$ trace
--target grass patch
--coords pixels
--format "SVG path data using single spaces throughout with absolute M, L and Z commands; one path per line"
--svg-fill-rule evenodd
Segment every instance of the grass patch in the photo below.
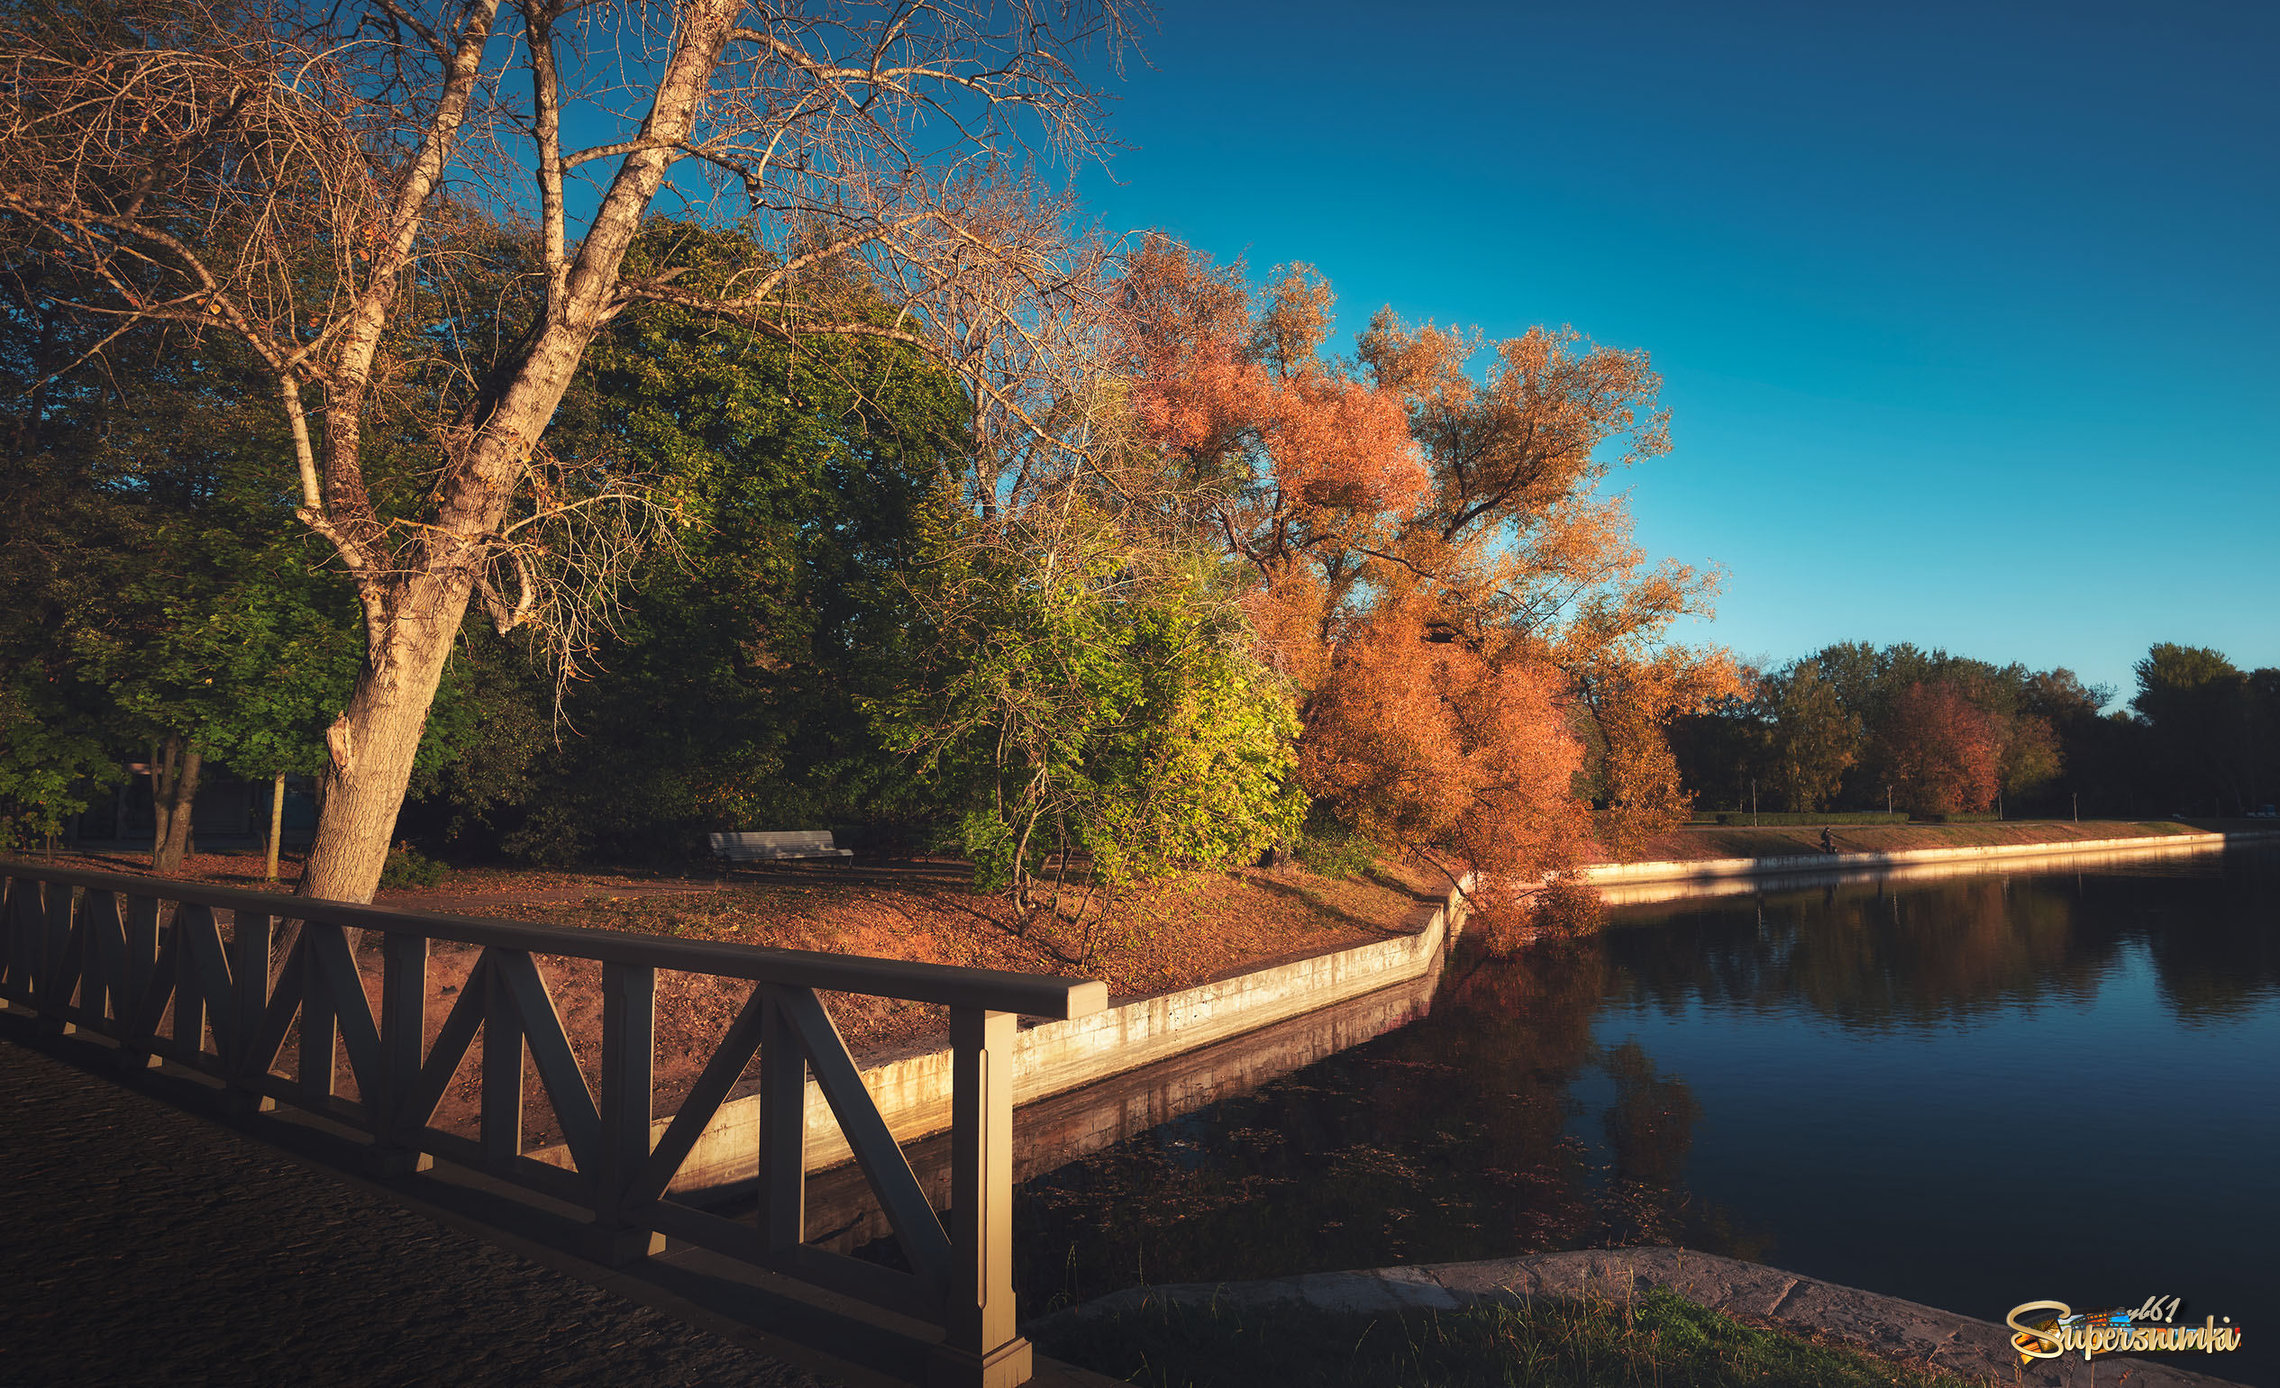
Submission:
M 1634 1302 L 1541 1300 L 1522 1307 L 1485 1306 L 1445 1312 L 1334 1313 L 1293 1306 L 1268 1309 L 1153 1305 L 1126 1313 L 1045 1325 L 1036 1344 L 1050 1355 L 1150 1388 L 1241 1388 L 1264 1383 L 1321 1385 L 1325 1388 L 1497 1388 L 1541 1385 L 1545 1388 L 1720 1388 L 1770 1384 L 1770 1388 L 1968 1388 L 1969 1380 L 1902 1367 L 1869 1355 L 1751 1326 L 1656 1288 Z
M 1709 822 L 1721 825 L 1774 825 L 1907 824 L 1911 817 L 1905 812 L 1771 812 L 1755 813 L 1746 811 L 1719 811 L 1706 820 L 1697 815 L 1696 822 Z M 1992 820 L 1996 817 L 1989 814 L 1984 819 Z
M 2008 820 L 1982 823 L 1836 824 L 1832 831 L 1839 852 L 1885 852 L 1927 848 L 2044 844 L 2059 847 L 2101 839 L 2162 836 L 2197 832 L 2191 826 L 2175 821 L 2047 820 Z M 1819 828 L 1805 825 L 1776 825 L 1770 822 L 1762 826 L 1689 826 L 1652 838 L 1630 855 L 1630 861 L 1648 861 L 1812 855 L 1820 853 Z

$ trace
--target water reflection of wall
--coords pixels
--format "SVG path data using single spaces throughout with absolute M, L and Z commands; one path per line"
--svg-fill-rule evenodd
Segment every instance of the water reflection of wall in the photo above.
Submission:
M 1697 1106 L 1682 1080 L 1659 1071 L 1637 1047 L 1602 1054 L 1590 1037 L 1606 981 L 1599 951 L 1586 947 L 1500 960 L 1461 950 L 1449 968 L 1430 1016 L 1295 1074 L 1044 1174 L 1023 1187 L 1016 1212 L 1025 1305 L 1033 1311 L 1139 1282 L 1235 1279 L 1433 1259 L 1471 1258 L 1617 1242 L 1670 1241 L 1748 1252 L 1751 1242 L 1687 1198 L 1682 1179 Z M 1601 1152 L 1571 1132 L 1577 1076 L 1602 1069 L 1613 1080 L 1614 1100 L 1598 1117 L 1609 1148 Z
M 1017 1182 L 1132 1138 L 1203 1107 L 1254 1091 L 1266 1083 L 1416 1020 L 1430 1010 L 1442 970 L 1437 965 L 1426 977 L 1347 1001 L 1154 1066 L 1020 1107 L 1015 1120 L 1021 1143 L 1016 1160 Z M 848 1163 L 808 1177 L 808 1226 L 810 1239 L 843 1252 L 888 1235 L 887 1225 L 857 1168 Z M 938 1205 L 948 1196 L 949 1135 L 945 1132 L 903 1148 L 923 1186 Z
M 1799 1006 L 1848 1026 L 1924 1025 L 2025 1002 L 2086 999 L 2127 942 L 2143 941 L 2152 957 L 2165 998 L 2181 1016 L 2225 1015 L 2280 980 L 2275 945 L 2246 904 L 2271 870 L 2274 854 L 2235 855 L 2232 871 L 2219 873 L 2219 860 L 2203 860 L 2200 872 L 2149 873 L 2143 863 L 2095 871 L 1983 874 L 1946 880 L 1871 881 L 1803 887 L 1785 882 L 1742 903 L 1729 898 L 1688 907 L 1618 912 L 1605 938 L 1606 957 L 1617 972 L 1612 995 L 1670 1005 L 1688 1000 L 1742 1007 Z

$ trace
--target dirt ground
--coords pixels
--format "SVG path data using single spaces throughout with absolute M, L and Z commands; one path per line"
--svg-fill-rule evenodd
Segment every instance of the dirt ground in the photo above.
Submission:
M 382 888 L 374 903 L 385 907 L 1099 979 L 1121 998 L 1180 988 L 1271 963 L 1366 943 L 1415 929 L 1416 908 L 1441 900 L 1449 885 L 1428 869 L 1392 863 L 1348 879 L 1325 878 L 1300 868 L 1199 873 L 1091 902 L 1081 924 L 1043 911 L 1025 917 L 1002 897 L 973 890 L 964 865 L 948 859 L 794 863 L 685 874 L 630 870 L 553 871 L 482 868 L 453 871 L 435 888 Z M 264 883 L 260 855 L 204 854 L 186 859 L 180 877 L 234 887 L 290 891 L 300 865 L 288 858 L 279 884 Z M 52 860 L 58 867 L 147 873 L 145 855 L 64 852 Z

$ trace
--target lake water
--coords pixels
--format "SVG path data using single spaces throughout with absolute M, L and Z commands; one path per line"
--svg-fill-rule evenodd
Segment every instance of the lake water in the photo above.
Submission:
M 1739 1256 L 1997 1321 L 2017 1303 L 2054 1298 L 2084 1309 L 2182 1296 L 2182 1317 L 2227 1316 L 2250 1330 L 2239 1353 L 2191 1366 L 2257 1384 L 2280 1382 L 2280 850 L 2258 849 L 2205 856 L 1799 889 L 1614 911 L 1603 935 L 1502 960 L 1459 948 L 1426 1017 L 1301 1070 L 1028 1180 L 1016 1206 L 1025 1311 L 1147 1281 L 1224 1280 L 1635 1242 L 1666 1242 Z

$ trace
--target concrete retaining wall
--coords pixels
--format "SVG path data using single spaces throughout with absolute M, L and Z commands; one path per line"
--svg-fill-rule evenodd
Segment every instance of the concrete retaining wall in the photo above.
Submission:
M 1118 1005 L 1088 1017 L 1042 1024 L 1020 1032 L 1016 1043 L 1014 1097 L 1017 1105 L 1065 1092 L 1361 995 L 1423 976 L 1435 966 L 1445 942 L 1462 928 L 1466 910 L 1461 888 L 1441 906 L 1428 908 L 1416 933 Z M 945 1048 L 865 1068 L 861 1077 L 892 1134 L 902 1142 L 949 1128 L 953 1053 Z M 759 1105 L 756 1093 L 725 1101 L 670 1186 L 677 1193 L 751 1181 L 757 1174 Z M 811 1079 L 806 1093 L 806 1167 L 815 1171 L 849 1160 L 852 1155 L 826 1100 Z M 654 1124 L 653 1141 L 662 1134 L 669 1119 Z

